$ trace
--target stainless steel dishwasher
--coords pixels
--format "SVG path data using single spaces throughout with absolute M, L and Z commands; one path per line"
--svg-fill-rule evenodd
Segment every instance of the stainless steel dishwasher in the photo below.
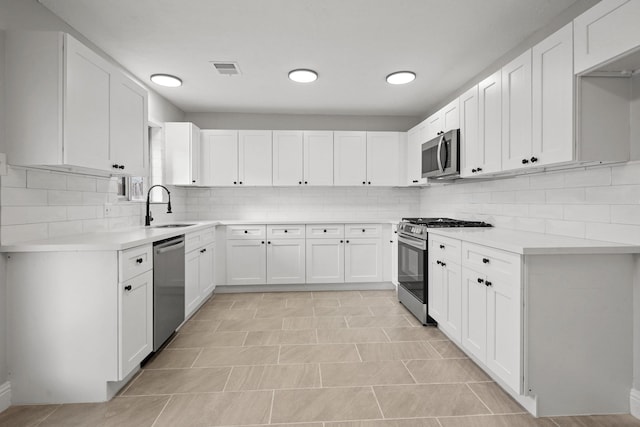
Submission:
M 154 329 L 153 336 L 153 350 L 157 351 L 184 320 L 185 310 L 185 240 L 184 235 L 155 242 L 153 246 L 154 253 L 153 260 L 153 325 Z

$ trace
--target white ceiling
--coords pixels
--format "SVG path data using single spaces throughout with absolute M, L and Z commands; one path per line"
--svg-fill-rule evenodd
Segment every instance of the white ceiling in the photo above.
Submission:
M 229 112 L 421 116 L 444 98 L 570 6 L 574 0 L 204 0 L 39 0 L 46 6 L 145 82 L 153 72 L 180 75 L 185 85 L 176 89 L 156 87 L 158 92 L 186 112 Z M 288 81 L 287 72 L 295 68 L 313 68 L 320 76 L 316 83 L 304 85 Z M 418 78 L 406 86 L 390 86 L 385 81 L 385 75 L 398 70 L 414 70 Z M 219 76 L 211 64 L 212 60 L 237 61 L 242 71 L 241 77 Z

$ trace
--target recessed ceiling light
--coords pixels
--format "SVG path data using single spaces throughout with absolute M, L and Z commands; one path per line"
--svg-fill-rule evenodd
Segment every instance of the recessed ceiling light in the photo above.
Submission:
M 156 84 L 167 87 L 178 87 L 182 85 L 182 80 L 179 78 L 171 75 L 165 74 L 154 74 L 150 76 L 150 80 Z
M 289 72 L 288 77 L 293 81 L 300 83 L 309 83 L 314 81 L 318 79 L 318 75 L 315 71 L 308 69 L 297 69 Z
M 411 82 L 416 79 L 416 74 L 410 71 L 400 71 L 389 74 L 386 78 L 386 81 L 390 84 L 396 85 L 405 84 Z

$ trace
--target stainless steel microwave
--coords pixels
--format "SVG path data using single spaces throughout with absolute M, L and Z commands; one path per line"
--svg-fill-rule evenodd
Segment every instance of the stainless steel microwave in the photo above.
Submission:
M 460 132 L 458 128 L 447 132 L 441 133 L 436 137 L 422 144 L 422 177 L 436 179 L 450 179 L 458 177 L 460 173 Z

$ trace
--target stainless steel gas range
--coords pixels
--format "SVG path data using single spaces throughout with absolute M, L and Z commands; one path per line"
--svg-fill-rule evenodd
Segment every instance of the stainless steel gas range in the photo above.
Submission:
M 461 227 L 492 227 L 488 223 L 477 221 L 468 221 L 445 218 L 403 218 L 398 227 L 398 278 L 399 282 L 398 293 L 398 299 L 413 315 L 425 325 L 437 323 L 428 315 L 428 235 L 427 228 Z

